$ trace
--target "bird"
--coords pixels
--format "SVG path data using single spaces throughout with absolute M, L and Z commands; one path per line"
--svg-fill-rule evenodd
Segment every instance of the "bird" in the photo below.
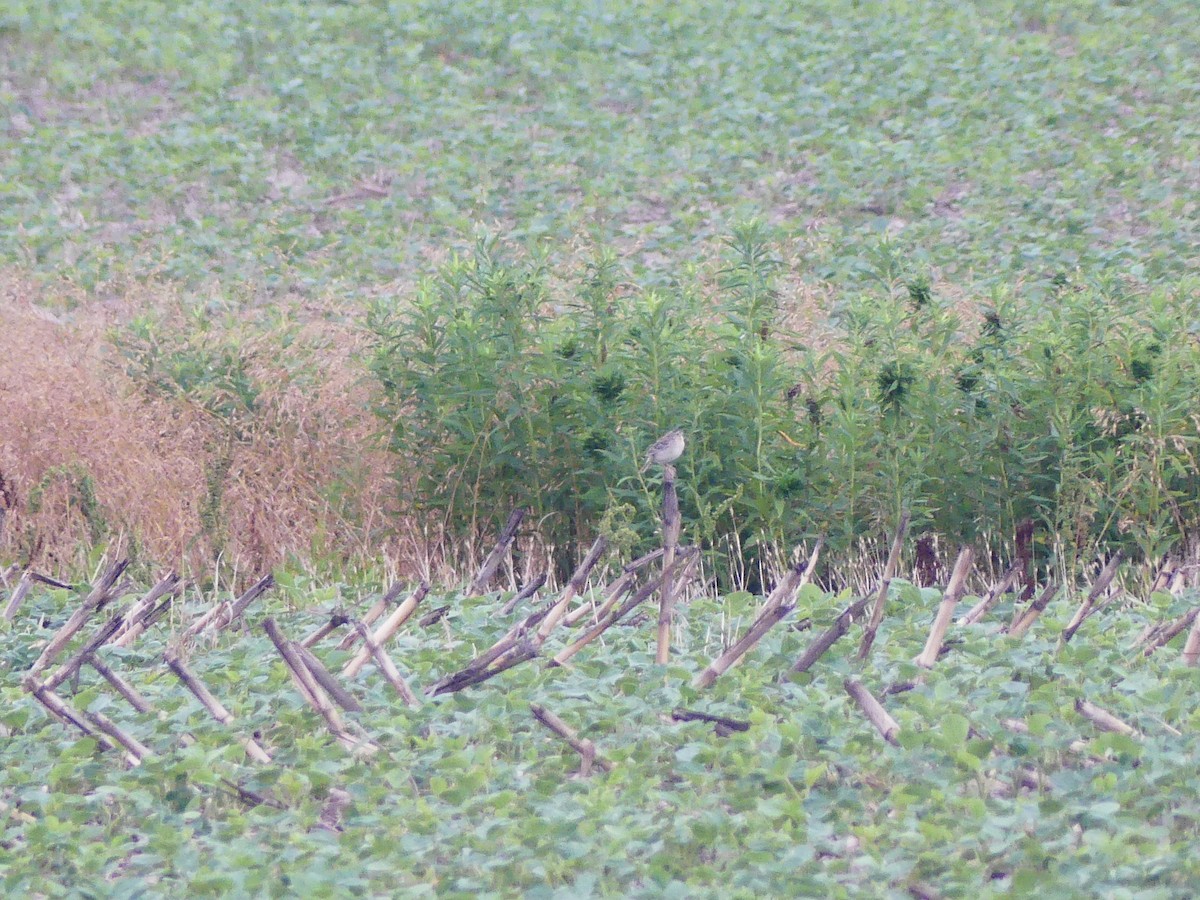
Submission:
M 678 459 L 684 451 L 686 444 L 683 429 L 673 429 L 665 434 L 649 447 L 646 453 L 645 461 L 639 472 L 644 472 L 652 465 L 667 465 Z

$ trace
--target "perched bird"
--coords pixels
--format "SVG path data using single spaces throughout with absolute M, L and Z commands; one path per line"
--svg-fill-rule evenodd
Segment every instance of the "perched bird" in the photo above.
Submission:
M 686 445 L 683 429 L 675 429 L 668 432 L 649 447 L 646 453 L 645 461 L 639 472 L 645 472 L 651 465 L 667 465 L 678 459 L 684 451 Z

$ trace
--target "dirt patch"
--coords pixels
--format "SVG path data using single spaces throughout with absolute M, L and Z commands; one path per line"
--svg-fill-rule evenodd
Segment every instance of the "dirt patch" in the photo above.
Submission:
M 959 180 L 949 180 L 933 200 L 932 205 L 932 214 L 940 218 L 954 220 L 959 220 L 963 218 L 962 201 L 970 196 L 972 189 L 970 182 Z

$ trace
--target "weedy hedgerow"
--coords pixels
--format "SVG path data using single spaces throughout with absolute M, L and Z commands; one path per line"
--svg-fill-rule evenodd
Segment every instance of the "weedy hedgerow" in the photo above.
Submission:
M 695 541 L 735 536 L 752 569 L 770 550 L 824 533 L 836 554 L 848 554 L 865 534 L 910 509 L 917 529 L 951 544 L 985 539 L 1003 542 L 1029 521 L 1039 536 L 1037 565 L 1073 571 L 1102 547 L 1117 546 L 1151 562 L 1194 539 L 1200 519 L 1193 450 L 1199 436 L 1191 410 L 1200 364 L 1194 342 L 1163 342 L 1163 336 L 1187 333 L 1200 299 L 1188 283 L 1142 295 L 1108 283 L 1075 287 L 1046 307 L 998 295 L 979 321 L 932 297 L 913 308 L 908 292 L 868 293 L 846 301 L 837 311 L 840 340 L 824 350 L 808 348 L 782 329 L 772 298 L 777 270 L 763 246 L 761 229 L 752 224 L 737 231 L 719 289 L 703 296 L 686 288 L 617 294 L 611 257 L 595 265 L 572 310 L 548 315 L 544 274 L 485 245 L 423 284 L 416 301 L 382 302 L 374 308 L 375 355 L 370 363 L 382 397 L 379 407 L 407 501 L 465 547 L 517 505 L 531 504 L 545 540 L 563 552 L 592 539 L 610 503 L 632 504 L 649 523 L 657 500 L 649 483 L 636 475 L 641 449 L 670 426 L 684 429 L 689 449 L 678 462 Z M 1148 372 L 1146 346 L 1158 347 Z

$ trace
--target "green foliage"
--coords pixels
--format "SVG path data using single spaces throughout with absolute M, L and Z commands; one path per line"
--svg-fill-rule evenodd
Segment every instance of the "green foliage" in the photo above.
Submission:
M 79 600 L 68 592 L 35 590 L 17 620 L 0 631 L 0 818 L 0 881 L 7 896 L 59 896 L 102 884 L 104 895 L 373 896 L 385 895 L 714 896 L 1014 895 L 1187 897 L 1200 875 L 1195 845 L 1200 814 L 1192 763 L 1200 749 L 1196 670 L 1178 666 L 1178 641 L 1148 659 L 1128 648 L 1145 624 L 1185 613 L 1200 597 L 1155 594 L 1147 604 L 1105 607 L 1064 647 L 1056 641 L 1078 598 L 1056 600 L 1021 642 L 995 633 L 1013 612 L 1006 601 L 983 623 L 951 632 L 952 649 L 913 689 L 885 695 L 884 686 L 916 680 L 911 658 L 921 647 L 940 596 L 898 581 L 870 662 L 852 660 L 858 625 L 812 671 L 791 681 L 779 677 L 849 600 L 809 586 L 792 617 L 770 632 L 746 660 L 700 694 L 687 684 L 756 613 L 756 599 L 745 593 L 697 599 L 679 622 L 671 666 L 653 665 L 653 624 L 615 628 L 562 669 L 523 664 L 480 686 L 408 710 L 372 668 L 350 686 L 365 708 L 355 719 L 382 750 L 369 760 L 347 754 L 303 702 L 258 623 L 190 649 L 188 663 L 236 718 L 230 726 L 217 725 L 161 666 L 167 636 L 159 625 L 128 650 L 105 649 L 106 660 L 153 703 L 153 713 L 135 714 L 90 670 L 59 690 L 77 708 L 106 714 L 155 752 L 135 769 L 45 714 L 15 677 L 37 657 L 42 618 L 57 627 Z M 412 622 L 388 646 L 417 692 L 487 647 L 510 624 L 496 619 L 500 599 L 444 596 L 427 602 L 452 606 L 447 619 L 425 629 Z M 328 618 L 317 606 L 356 593 L 349 585 L 318 588 L 300 574 L 280 572 L 281 594 L 259 602 L 296 638 Z M 615 769 L 578 780 L 578 756 L 531 719 L 528 703 L 543 703 L 592 741 Z M 844 693 L 843 680 L 853 675 L 870 687 L 900 724 L 900 747 L 886 745 Z M 680 706 L 747 721 L 749 730 L 720 738 L 705 724 L 670 721 L 670 710 Z M 1075 700 L 1088 699 L 1139 729 L 1139 738 L 1102 732 L 1075 712 Z M 321 828 L 322 812 L 335 788 L 350 795 L 334 832 Z M 274 755 L 267 766 L 248 761 L 238 739 L 254 734 Z M 348 657 L 328 640 L 314 649 L 333 669 Z M 237 798 L 236 785 L 279 805 L 251 805 Z M 800 633 L 787 625 L 811 616 L 814 630 Z M 212 597 L 186 605 L 185 618 L 206 608 Z
M 126 373 L 147 393 L 173 398 L 183 398 L 204 410 L 227 429 L 232 440 L 241 437 L 255 414 L 261 389 L 249 372 L 249 356 L 244 333 L 231 328 L 213 329 L 214 313 L 202 307 L 197 307 L 184 314 L 184 321 L 171 321 L 155 313 L 144 314 L 111 335 L 125 362 Z
M 1200 222 L 1192 209 L 1200 100 L 1195 89 L 1200 7 L 1180 0 L 884 3 L 730 4 L 704 0 L 612 9 L 580 0 L 496 5 L 482 0 L 395 3 L 207 0 L 193 4 L 12 0 L 0 6 L 0 106 L 11 135 L 0 163 L 0 259 L 90 286 L 136 277 L 249 284 L 258 295 L 343 288 L 364 294 L 419 269 L 427 254 L 481 222 L 509 224 L 522 242 L 569 259 L 577 237 L 624 246 L 660 284 L 702 253 L 696 243 L 737 219 L 759 214 L 802 243 L 810 272 L 856 289 L 861 248 L 887 228 L 929 251 L 931 265 L 965 286 L 1075 270 L 1126 272 L 1151 282 L 1194 269 Z
M 530 504 L 547 542 L 571 554 L 577 542 L 590 541 L 610 504 L 627 504 L 637 511 L 644 540 L 652 534 L 656 489 L 638 470 L 644 448 L 672 426 L 685 428 L 690 449 L 679 463 L 688 517 L 707 535 L 739 530 L 781 539 L 782 506 L 774 495 L 784 394 L 790 374 L 783 348 L 771 333 L 776 317 L 770 260 L 757 225 L 736 231 L 718 305 L 686 289 L 630 295 L 617 289 L 618 270 L 612 255 L 602 254 L 588 268 L 571 305 L 549 311 L 540 270 L 502 260 L 493 244 L 481 244 L 471 260 L 458 260 L 420 287 L 415 297 L 375 305 L 370 322 L 377 340 L 371 368 L 383 392 L 380 408 L 397 461 L 397 478 L 420 509 L 435 511 L 453 536 L 473 536 L 518 505 Z
M 1200 526 L 1193 399 L 1200 387 L 1200 350 L 1183 336 L 1200 320 L 1200 297 L 1190 282 L 1145 294 L 1114 282 L 1061 286 L 1052 299 L 1032 304 L 997 291 L 977 325 L 931 293 L 914 304 L 910 263 L 885 243 L 874 255 L 874 290 L 847 299 L 834 311 L 840 330 L 830 350 L 806 350 L 778 331 L 773 262 L 759 226 L 738 228 L 715 296 L 688 289 L 615 291 L 619 279 L 613 257 L 602 254 L 583 276 L 569 305 L 551 309 L 540 269 L 501 261 L 490 244 L 421 285 L 417 298 L 376 305 L 371 321 L 377 341 L 371 368 L 383 391 L 379 412 L 389 427 L 398 480 L 421 509 L 437 512 L 451 535 L 472 537 L 497 525 L 514 505 L 531 504 L 549 544 L 565 549 L 590 540 L 611 503 L 629 504 L 649 542 L 658 501 L 654 483 L 636 474 L 641 449 L 669 427 L 684 427 L 690 447 L 678 464 L 690 536 L 710 546 L 729 537 L 753 560 L 763 542 L 775 548 L 823 532 L 840 551 L 891 525 L 907 507 L 917 528 L 958 542 L 1011 534 L 1027 519 L 1037 526 L 1040 560 L 1073 571 L 1103 547 L 1119 545 L 1138 558 L 1157 559 Z
M 1190 410 L 1200 371 L 1195 342 L 1169 338 L 1189 333 L 1200 309 L 1193 284 L 1187 283 L 1146 294 L 1106 283 L 1070 288 L 1047 302 L 1031 304 L 998 293 L 977 331 L 951 307 L 931 299 L 913 307 L 911 289 L 850 299 L 838 310 L 846 341 L 809 363 L 805 389 L 813 415 L 799 417 L 794 428 L 810 451 L 801 462 L 810 472 L 806 509 L 817 527 L 849 540 L 911 508 L 917 527 L 966 542 L 983 533 L 1011 535 L 1020 521 L 1035 520 L 1045 549 L 1063 554 L 1059 562 L 1072 571 L 1079 556 L 1091 557 L 1100 546 L 1122 544 L 1134 554 L 1156 559 L 1200 523 L 1194 478 L 1197 425 Z

